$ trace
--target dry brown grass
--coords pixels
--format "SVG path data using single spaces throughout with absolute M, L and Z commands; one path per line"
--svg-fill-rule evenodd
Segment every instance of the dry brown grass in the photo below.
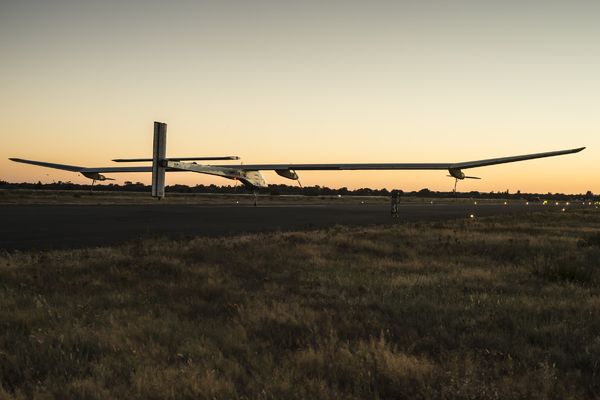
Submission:
M 488 218 L 361 228 L 334 227 L 326 230 L 252 235 L 223 238 L 184 238 L 174 241 L 159 237 L 110 248 L 6 254 L 0 258 L 0 398 L 207 398 L 294 398 L 345 399 L 374 398 L 535 398 L 564 399 L 597 398 L 600 393 L 600 290 L 598 225 L 600 217 L 596 209 L 579 209 L 566 212 L 543 212 Z

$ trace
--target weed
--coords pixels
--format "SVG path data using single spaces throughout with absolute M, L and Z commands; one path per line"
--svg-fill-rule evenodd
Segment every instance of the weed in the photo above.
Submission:
M 578 244 L 581 247 L 593 246 L 600 247 L 600 231 L 598 231 L 585 238 L 583 238 L 579 239 Z
M 564 259 L 564 258 L 549 260 L 543 258 L 535 261 L 532 270 L 533 275 L 552 281 L 564 281 L 582 283 L 589 283 L 593 281 L 597 268 L 596 266 L 585 263 L 575 259 Z

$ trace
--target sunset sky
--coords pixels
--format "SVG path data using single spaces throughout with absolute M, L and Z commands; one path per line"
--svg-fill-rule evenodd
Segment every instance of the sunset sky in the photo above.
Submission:
M 190 1 L 18 1 L 0 2 L 0 113 L 1 117 L 0 180 L 11 182 L 91 181 L 75 173 L 13 163 L 11 157 L 91 167 L 116 166 L 110 159 L 151 157 L 153 121 L 168 123 L 167 157 L 238 155 L 244 163 L 459 162 L 588 146 L 579 154 L 468 170 L 468 174 L 483 178 L 459 182 L 458 190 L 571 193 L 600 192 L 600 1 L 486 1 Z M 445 171 L 331 172 L 300 172 L 301 184 L 333 187 L 451 191 L 455 183 Z M 227 180 L 191 173 L 167 174 L 167 184 L 234 184 Z M 150 183 L 150 174 L 111 174 L 116 180 Z M 262 173 L 269 183 L 295 184 L 268 171 Z

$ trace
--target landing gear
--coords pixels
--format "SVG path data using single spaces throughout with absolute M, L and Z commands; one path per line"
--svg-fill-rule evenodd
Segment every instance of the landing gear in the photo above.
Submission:
M 254 190 L 254 194 L 255 198 L 254 200 L 254 204 L 255 208 L 257 206 L 257 202 L 259 193 L 259 190 Z
M 447 176 L 450 177 L 454 177 L 455 179 L 455 184 L 454 189 L 453 198 L 456 198 L 456 194 L 457 184 L 458 180 L 469 179 L 482 179 L 478 177 L 467 176 L 459 169 L 455 168 L 451 168 L 449 169 L 450 175 Z
M 455 199 L 456 195 L 456 190 L 457 186 L 458 178 L 455 178 L 455 184 L 453 196 Z
M 301 188 L 303 192 L 303 185 L 302 187 L 300 180 L 299 182 L 299 178 L 297 178 L 299 185 Z M 292 170 L 293 173 L 297 176 L 296 172 L 294 171 L 296 170 Z
M 92 183 L 89 195 L 92 195 L 92 192 L 95 181 L 95 178 Z

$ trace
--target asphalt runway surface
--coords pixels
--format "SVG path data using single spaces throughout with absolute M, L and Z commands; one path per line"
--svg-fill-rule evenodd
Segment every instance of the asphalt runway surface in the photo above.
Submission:
M 262 205 L 255 207 L 251 205 L 46 205 L 0 205 L 0 248 L 10 252 L 49 249 L 96 247 L 115 244 L 121 244 L 134 239 L 143 239 L 156 234 L 173 238 L 181 236 L 218 236 L 280 230 L 284 231 L 325 228 L 339 224 L 359 226 L 391 224 L 400 221 L 417 221 L 480 217 L 511 213 L 520 213 L 555 208 L 557 205 L 525 204 L 399 204 L 399 218 L 390 218 L 390 205 L 378 204 L 334 205 Z

